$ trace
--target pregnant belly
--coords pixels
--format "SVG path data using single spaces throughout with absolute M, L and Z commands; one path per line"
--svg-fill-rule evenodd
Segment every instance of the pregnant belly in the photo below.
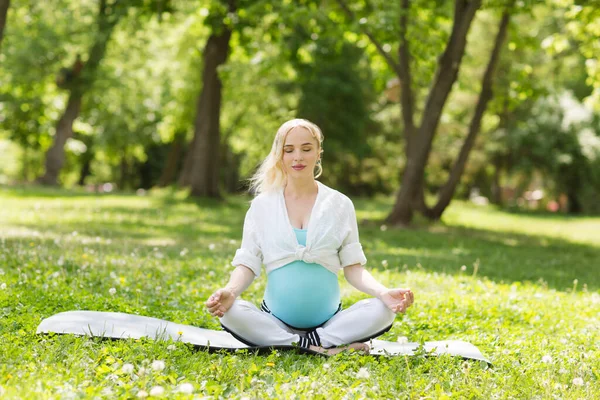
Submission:
M 303 328 L 312 328 L 320 325 L 332 317 L 338 309 L 340 301 L 340 293 L 338 281 L 336 275 L 319 264 L 307 263 L 300 261 L 295 261 L 285 266 L 277 269 L 269 273 L 265 297 L 265 302 L 273 315 L 292 327 Z

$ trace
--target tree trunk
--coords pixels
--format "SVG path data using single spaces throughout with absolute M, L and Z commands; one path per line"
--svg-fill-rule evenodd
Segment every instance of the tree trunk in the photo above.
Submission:
M 58 176 L 65 160 L 64 147 L 66 142 L 73 134 L 73 123 L 79 114 L 81 106 L 82 97 L 75 93 L 71 93 L 68 102 L 67 106 L 56 127 L 53 144 L 46 153 L 45 168 L 45 174 L 39 179 L 39 183 L 47 185 L 58 185 Z
M 510 16 L 509 10 L 505 10 L 502 16 L 492 52 L 483 77 L 481 90 L 474 114 L 469 127 L 469 131 L 466 139 L 461 148 L 458 158 L 453 166 L 448 179 L 440 191 L 437 203 L 428 215 L 431 219 L 439 219 L 444 211 L 450 203 L 455 191 L 456 187 L 460 180 L 476 138 L 480 130 L 482 118 L 488 103 L 493 95 L 493 80 L 494 74 L 506 35 Z
M 220 120 L 221 98 L 222 84 L 218 74 L 218 67 L 226 62 L 229 52 L 229 44 L 232 32 L 228 28 L 223 28 L 218 35 L 214 33 L 210 36 L 204 49 L 203 62 L 204 69 L 202 78 L 203 86 L 197 104 L 194 133 L 194 137 L 184 163 L 184 168 L 181 173 L 179 181 L 183 185 L 190 183 L 192 195 L 220 198 L 219 187 Z M 231 1 L 230 6 L 230 13 L 236 9 Z
M 78 185 L 80 186 L 84 186 L 86 178 L 91 175 L 91 159 L 85 159 L 83 163 L 82 167 L 80 171 L 80 176 L 78 181 Z
M 117 20 L 108 21 L 106 0 L 100 0 L 98 18 L 98 32 L 94 43 L 89 53 L 89 57 L 82 70 L 80 75 L 74 78 L 75 80 L 69 87 L 69 99 L 66 110 L 59 120 L 57 126 L 53 144 L 46 154 L 46 171 L 44 175 L 37 180 L 44 185 L 58 185 L 57 179 L 64 162 L 64 145 L 73 132 L 73 123 L 79 115 L 82 99 L 84 95 L 93 82 L 98 67 L 105 54 L 107 45 Z
M 439 62 L 435 78 L 428 95 L 423 113 L 422 121 L 406 148 L 409 152 L 407 156 L 407 163 L 401 178 L 401 187 L 396 198 L 396 202 L 386 221 L 391 224 L 407 225 L 411 222 L 415 209 L 414 205 L 424 198 L 420 192 L 424 187 L 423 177 L 433 141 L 443 108 L 454 83 L 457 78 L 459 69 L 465 50 L 467 35 L 476 12 L 481 4 L 481 0 L 468 1 L 464 0 L 456 1 L 452 31 L 444 52 Z M 404 43 L 403 48 L 407 46 L 406 37 L 401 37 L 401 43 Z M 410 112 L 403 104 L 402 113 Z M 404 50 L 404 57 L 408 57 L 408 50 Z M 405 117 L 405 122 L 410 118 Z M 401 82 L 403 77 L 399 76 Z M 408 68 L 408 61 L 405 68 Z
M 3 39 L 3 34 L 6 24 L 7 14 L 10 4 L 10 0 L 0 0 L 0 47 Z
M 182 152 L 183 148 L 183 143 L 185 139 L 185 132 L 177 132 L 174 137 L 170 147 L 169 153 L 165 162 L 164 168 L 158 181 L 158 187 L 166 187 L 174 182 Z
M 128 181 L 129 173 L 129 164 L 127 159 L 127 155 L 126 153 L 122 155 L 119 165 L 120 174 L 119 175 L 118 188 L 122 191 L 126 189 Z
M 500 181 L 500 177 L 502 168 L 501 158 L 498 156 L 493 160 L 494 171 L 492 180 L 491 195 L 491 202 L 496 205 L 501 206 L 502 204 L 502 189 Z

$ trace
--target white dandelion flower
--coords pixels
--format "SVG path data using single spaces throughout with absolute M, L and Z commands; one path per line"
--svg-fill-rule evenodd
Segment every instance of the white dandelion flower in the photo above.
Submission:
M 1 285 L 0 283 L 0 290 L 5 290 L 7 288 L 7 284 L 6 283 L 2 283 Z
M 114 295 L 118 292 L 117 291 L 114 287 L 109 289 L 109 293 L 110 295 Z
M 574 386 L 583 386 L 584 384 L 584 382 L 582 378 L 578 377 L 576 378 L 574 378 L 572 382 Z
M 154 371 L 160 371 L 164 370 L 166 366 L 164 362 L 165 361 L 158 360 L 156 360 L 152 362 L 151 366 Z
M 364 368 L 360 368 L 356 375 L 357 378 L 360 379 L 362 378 L 367 379 L 371 376 L 370 375 L 369 371 L 366 368 L 362 367 Z
M 164 394 L 165 390 L 162 386 L 155 386 L 149 391 L 150 396 L 157 396 L 155 397 L 161 396 Z
M 179 385 L 178 385 L 176 390 L 181 393 L 187 394 L 191 394 L 194 392 L 194 388 L 192 384 L 190 383 L 183 383 Z
M 405 344 L 410 342 L 409 341 L 407 337 L 403 336 L 398 336 L 397 338 L 397 342 L 401 344 Z
M 137 393 L 137 397 L 140 398 L 147 398 L 149 396 L 148 392 L 145 391 L 145 390 L 141 390 Z
M 382 260 L 382 261 L 381 263 L 384 268 L 388 267 L 388 261 L 386 260 Z
M 549 355 L 544 355 L 542 358 L 542 362 L 546 364 L 548 364 L 552 363 L 553 360 L 551 356 Z
M 127 374 L 131 374 L 134 370 L 134 365 L 129 363 L 127 363 L 123 365 L 121 369 L 123 373 Z
M 168 346 L 167 345 L 167 350 L 171 351 L 176 350 L 176 346 L 172 344 Z
M 327 364 L 323 364 L 323 369 L 330 369 L 330 364 L 326 363 Z
M 211 251 L 215 249 L 216 245 L 214 243 L 210 243 L 212 244 L 208 244 L 210 245 L 208 246 Z

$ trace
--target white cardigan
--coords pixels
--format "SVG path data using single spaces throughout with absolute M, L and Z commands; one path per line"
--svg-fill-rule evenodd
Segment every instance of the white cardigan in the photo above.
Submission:
M 318 263 L 335 274 L 344 267 L 356 264 L 365 265 L 367 261 L 360 243 L 356 215 L 352 201 L 342 193 L 317 181 L 318 193 L 312 210 L 307 229 L 306 247 L 299 244 L 289 219 L 286 207 L 283 189 L 269 193 L 261 193 L 253 199 L 245 217 L 241 247 L 237 250 L 231 265 L 236 266 L 243 265 L 251 269 L 256 276 L 260 275 L 262 263 L 268 273 L 296 260 L 302 260 L 308 263 Z

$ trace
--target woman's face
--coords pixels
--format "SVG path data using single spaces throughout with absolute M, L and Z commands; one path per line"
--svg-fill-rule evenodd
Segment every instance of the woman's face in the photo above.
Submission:
M 285 141 L 283 149 L 283 162 L 286 173 L 292 178 L 296 178 L 313 177 L 315 166 L 320 157 L 319 154 L 318 142 L 306 128 L 302 127 L 294 127 L 288 134 Z

